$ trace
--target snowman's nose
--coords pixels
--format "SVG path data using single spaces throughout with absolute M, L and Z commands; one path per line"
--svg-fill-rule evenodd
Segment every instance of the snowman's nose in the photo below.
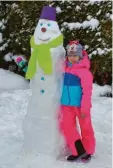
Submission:
M 46 32 L 46 28 L 43 27 L 41 30 L 42 32 Z

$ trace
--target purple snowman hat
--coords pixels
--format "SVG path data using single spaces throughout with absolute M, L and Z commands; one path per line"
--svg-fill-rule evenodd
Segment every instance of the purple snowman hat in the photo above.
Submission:
M 49 20 L 56 21 L 56 9 L 52 7 L 48 6 L 44 6 L 42 10 L 42 12 L 40 18 L 41 19 L 45 19 Z

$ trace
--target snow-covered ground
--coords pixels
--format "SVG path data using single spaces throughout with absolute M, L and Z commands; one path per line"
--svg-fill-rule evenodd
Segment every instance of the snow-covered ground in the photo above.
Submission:
M 21 126 L 25 113 L 26 115 L 28 99 L 31 92 L 28 85 L 24 79 L 22 79 L 22 83 L 19 88 L 19 86 L 20 76 L 10 73 L 10 78 L 9 76 L 9 72 L 4 71 L 5 74 L 6 72 L 4 79 L 2 76 L 2 82 L 0 79 L 0 168 L 14 168 L 18 167 L 18 160 L 22 153 L 23 143 L 23 136 Z M 80 163 L 67 163 L 67 161 L 61 160 L 54 160 L 54 156 L 53 158 L 48 156 L 41 156 L 37 157 L 37 162 L 32 162 L 30 157 L 29 159 L 31 162 L 33 168 L 71 168 L 81 168 L 111 168 L 112 166 L 112 149 L 111 151 L 112 145 L 111 146 L 112 140 L 112 126 L 111 128 L 112 122 L 112 100 L 111 98 L 103 97 L 99 97 L 100 93 L 102 94 L 106 92 L 106 90 L 110 91 L 110 87 L 106 86 L 107 87 L 101 87 L 95 84 L 93 86 L 93 95 L 92 100 L 93 104 L 92 111 L 92 117 L 97 143 L 96 149 L 96 153 L 95 155 L 90 162 L 86 164 Z M 25 167 L 21 161 L 20 167 L 18 168 L 32 168 L 30 167 Z M 7 90 L 6 87 L 4 89 L 5 84 L 7 86 Z M 47 137 L 48 141 L 50 137 Z M 3 71 L 2 69 L 2 73 L 3 75 Z M 14 90 L 12 89 L 14 86 Z
M 23 90 L 24 89 L 29 89 L 29 83 L 28 81 L 24 81 L 26 80 L 21 76 L 7 70 L 0 69 L 0 91 L 13 90 L 13 91 L 19 89 Z

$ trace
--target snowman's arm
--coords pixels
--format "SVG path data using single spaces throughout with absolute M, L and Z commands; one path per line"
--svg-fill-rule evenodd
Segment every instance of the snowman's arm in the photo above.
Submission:
M 63 74 L 64 64 L 66 52 L 62 44 L 61 46 L 59 46 L 58 50 L 59 54 L 58 52 L 59 56 L 59 59 L 57 65 L 56 76 L 56 80 L 58 88 L 57 89 L 59 90 L 57 90 L 60 94 L 62 91 L 63 77 L 64 77 Z
M 61 46 L 60 44 L 59 48 L 59 52 L 60 56 L 65 58 L 66 52 L 62 44 Z

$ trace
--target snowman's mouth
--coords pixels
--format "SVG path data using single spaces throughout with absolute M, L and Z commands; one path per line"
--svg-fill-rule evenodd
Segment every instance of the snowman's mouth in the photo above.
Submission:
M 51 38 L 43 39 L 42 39 L 38 37 L 39 40 L 42 41 L 47 41 Z

